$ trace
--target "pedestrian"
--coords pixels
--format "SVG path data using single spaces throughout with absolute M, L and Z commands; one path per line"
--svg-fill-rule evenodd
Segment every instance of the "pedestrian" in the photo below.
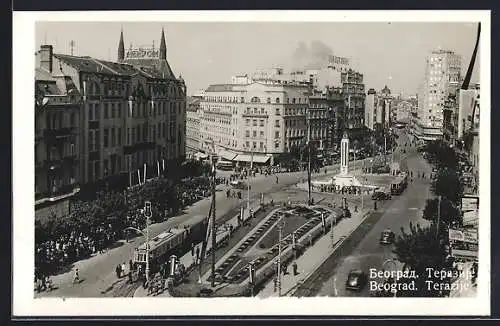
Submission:
M 298 273 L 298 266 L 295 260 L 292 266 L 293 268 L 293 274 L 295 277 Z
M 79 283 L 80 281 L 79 275 L 79 271 L 78 268 L 76 268 L 74 276 L 73 283 Z
M 118 264 L 115 269 L 116 274 L 117 278 L 121 278 L 121 268 L 120 264 Z
M 280 183 L 279 182 L 278 176 L 276 176 L 276 184 Z
M 134 270 L 134 266 L 132 260 L 129 260 L 129 270 L 132 271 Z
M 196 257 L 195 264 L 198 264 L 198 262 L 200 258 L 200 250 L 199 246 L 197 247 L 196 248 Z
M 124 261 L 121 265 L 121 271 L 123 276 L 127 275 L 126 274 L 126 266 Z
M 192 257 L 194 257 L 195 251 L 195 247 L 194 243 L 195 242 L 191 243 L 191 253 Z

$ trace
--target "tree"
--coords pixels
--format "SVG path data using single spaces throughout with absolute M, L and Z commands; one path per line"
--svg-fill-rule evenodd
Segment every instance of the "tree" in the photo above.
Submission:
M 440 215 L 440 224 L 448 227 L 456 224 L 461 225 L 462 221 L 461 215 L 457 207 L 449 200 L 444 197 L 441 201 L 439 216 Z M 428 199 L 425 207 L 423 213 L 423 218 L 434 223 L 438 222 L 437 221 L 438 215 L 438 204 L 439 200 L 436 198 L 432 199 Z
M 447 271 L 450 267 L 445 241 L 441 241 L 436 235 L 436 231 L 434 226 L 422 228 L 417 224 L 416 226 L 411 223 L 410 224 L 408 233 L 401 227 L 401 234 L 396 238 L 394 252 L 400 262 L 404 264 L 405 268 L 411 271 L 415 271 L 417 279 L 408 279 L 398 280 L 398 282 L 415 282 L 417 290 L 399 291 L 397 296 L 406 296 L 437 297 L 448 295 L 445 291 L 438 290 L 433 286 L 452 282 L 449 277 L 438 277 L 433 273 L 429 273 L 429 271 Z
M 454 203 L 458 203 L 462 196 L 463 192 L 463 186 L 460 179 L 459 175 L 456 170 L 451 169 L 447 168 L 439 169 L 436 177 L 433 181 L 431 185 L 431 189 L 433 193 L 437 196 L 441 196 L 449 200 Z
M 438 140 L 427 143 L 425 149 L 429 156 L 429 160 L 435 163 L 439 169 L 446 168 L 456 170 L 458 165 L 458 158 L 455 150 L 442 141 L 441 140 Z

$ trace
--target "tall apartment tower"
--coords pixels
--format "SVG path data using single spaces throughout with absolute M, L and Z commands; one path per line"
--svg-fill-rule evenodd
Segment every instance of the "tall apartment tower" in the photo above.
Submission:
M 418 138 L 426 140 L 433 140 L 439 138 L 443 135 L 443 111 L 448 94 L 450 85 L 459 83 L 461 75 L 461 56 L 449 50 L 438 50 L 432 52 L 426 60 L 425 76 L 423 84 L 418 97 L 418 117 L 415 131 Z

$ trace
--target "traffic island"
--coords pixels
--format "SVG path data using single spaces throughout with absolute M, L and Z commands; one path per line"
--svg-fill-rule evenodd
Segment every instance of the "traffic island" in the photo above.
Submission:
M 193 282 L 192 276 L 190 282 L 171 289 L 172 296 L 210 296 L 217 297 L 248 296 L 257 294 L 271 279 L 276 274 L 279 251 L 281 250 L 280 265 L 284 268 L 294 259 L 300 256 L 345 215 L 342 209 L 335 209 L 319 206 L 307 206 L 302 204 L 282 206 L 273 210 L 242 239 L 217 261 L 215 273 L 215 287 L 211 288 L 212 274 L 209 269 L 201 278 L 201 283 Z M 253 265 L 253 273 L 251 283 L 249 265 Z M 278 241 L 281 232 L 281 248 Z

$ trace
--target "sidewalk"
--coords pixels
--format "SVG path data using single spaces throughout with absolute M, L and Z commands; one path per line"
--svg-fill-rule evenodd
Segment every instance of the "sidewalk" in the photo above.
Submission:
M 282 296 L 291 296 L 296 286 L 306 280 L 323 262 L 335 250 L 332 245 L 331 231 L 327 234 L 323 235 L 318 241 L 301 256 L 296 261 L 298 269 L 298 275 L 294 276 L 291 264 L 289 265 L 287 274 L 281 276 L 281 292 Z M 361 223 L 364 219 L 368 210 L 354 214 L 350 218 L 341 220 L 333 229 L 334 239 L 335 243 L 350 235 Z M 274 292 L 274 284 L 272 280 L 266 284 L 263 290 L 258 293 L 257 296 L 265 298 L 267 297 L 278 296 L 278 292 Z

